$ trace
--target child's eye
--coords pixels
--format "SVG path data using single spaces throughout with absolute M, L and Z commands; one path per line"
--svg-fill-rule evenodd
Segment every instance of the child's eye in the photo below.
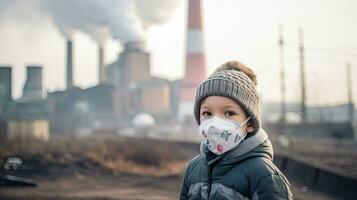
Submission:
M 236 113 L 232 111 L 227 111 L 223 114 L 226 116 L 231 116 L 236 115 Z
M 213 114 L 211 112 L 207 111 L 203 111 L 201 115 L 206 116 L 211 116 Z

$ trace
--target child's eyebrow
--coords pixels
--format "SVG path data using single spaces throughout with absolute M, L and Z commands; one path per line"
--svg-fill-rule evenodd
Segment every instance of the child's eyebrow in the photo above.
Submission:
M 226 105 L 222 107 L 226 108 L 236 108 L 236 107 L 229 105 Z
M 202 108 L 207 109 L 209 109 L 211 107 L 203 105 Z

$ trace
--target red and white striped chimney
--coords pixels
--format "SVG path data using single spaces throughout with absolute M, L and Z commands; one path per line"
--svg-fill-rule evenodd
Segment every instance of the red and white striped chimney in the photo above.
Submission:
M 206 75 L 204 44 L 203 28 L 201 6 L 202 8 L 201 0 L 188 0 L 188 27 L 187 31 L 186 52 L 186 61 L 185 74 L 181 84 L 180 100 L 179 111 L 179 118 L 183 119 L 188 116 L 192 116 L 195 94 L 196 89 L 201 82 L 205 79 Z

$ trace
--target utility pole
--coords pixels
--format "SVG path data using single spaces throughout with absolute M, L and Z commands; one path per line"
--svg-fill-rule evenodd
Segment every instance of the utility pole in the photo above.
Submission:
M 303 35 L 303 31 L 302 27 L 299 27 L 298 36 L 299 34 L 299 43 L 300 61 L 300 69 L 301 87 L 301 122 L 304 123 L 306 122 L 306 93 L 305 76 L 305 66 L 304 61 L 305 63 L 304 56 L 304 52 Z
M 348 115 L 349 121 L 352 125 L 353 124 L 354 114 L 354 107 L 352 93 L 352 80 L 351 65 L 352 64 L 348 63 L 346 65 L 347 86 L 348 100 L 348 111 L 349 117 Z
M 281 123 L 285 123 L 286 121 L 286 108 L 285 89 L 285 80 L 284 61 L 284 47 L 283 30 L 283 26 L 281 23 L 279 26 L 279 37 L 278 41 L 279 47 L 279 55 L 280 73 L 280 78 L 281 84 L 280 82 L 281 90 L 281 112 L 280 121 Z

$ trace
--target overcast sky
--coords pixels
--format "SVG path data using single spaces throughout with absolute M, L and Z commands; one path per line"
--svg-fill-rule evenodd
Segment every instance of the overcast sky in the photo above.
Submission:
M 357 73 L 357 1 L 350 0 L 226 0 L 204 0 L 203 6 L 206 55 L 208 72 L 210 73 L 221 64 L 229 60 L 239 60 L 252 68 L 256 73 L 258 77 L 259 92 L 265 102 L 278 101 L 280 97 L 279 85 L 278 28 L 278 24 L 282 23 L 284 27 L 287 97 L 288 101 L 298 101 L 300 97 L 299 80 L 298 27 L 302 25 L 304 32 L 304 40 L 306 48 L 305 61 L 307 77 L 307 92 L 308 104 L 333 104 L 346 102 L 347 96 L 345 67 L 347 62 L 351 62 L 353 75 Z M 13 66 L 13 97 L 20 98 L 25 78 L 25 67 L 29 64 L 41 64 L 44 68 L 44 85 L 46 90 L 52 91 L 65 88 L 65 39 L 51 19 L 43 15 L 38 16 L 30 9 L 31 5 L 22 5 L 21 12 L 18 16 L 10 15 L 1 19 L 0 28 L 0 65 L 9 64 Z M 153 75 L 171 79 L 182 78 L 184 72 L 186 17 L 186 0 L 175 4 L 166 20 L 152 25 L 145 31 L 146 49 L 150 52 L 152 57 L 151 69 Z M 74 83 L 81 87 L 89 87 L 97 84 L 97 43 L 88 34 L 76 31 L 73 36 L 75 67 Z M 105 41 L 105 64 L 115 61 L 121 50 L 120 41 L 108 37 Z M 354 99 L 357 99 L 357 76 L 353 80 Z

